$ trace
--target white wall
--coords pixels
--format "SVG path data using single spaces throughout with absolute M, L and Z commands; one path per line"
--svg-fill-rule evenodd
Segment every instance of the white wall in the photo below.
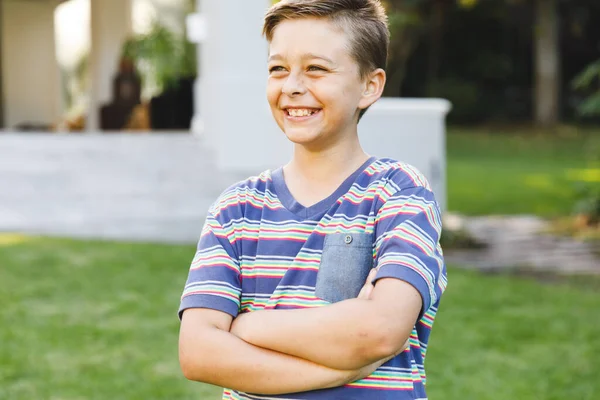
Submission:
M 144 134 L 34 134 L 2 133 L 0 137 L 0 232 L 23 232 L 48 235 L 195 243 L 199 237 L 207 210 L 221 191 L 239 179 L 216 170 L 213 155 L 202 143 L 198 137 L 186 133 Z
M 0 135 L 0 232 L 23 232 L 48 235 L 194 243 L 198 240 L 206 212 L 222 190 L 235 182 L 260 172 L 253 167 L 233 173 L 217 168 L 216 154 L 200 137 L 186 133 L 84 134 L 20 134 L 7 132 Z M 403 158 L 421 168 L 426 175 L 433 160 L 439 160 L 439 149 L 431 146 L 444 135 L 440 128 L 443 123 L 443 114 L 422 113 L 419 118 L 397 125 L 396 131 L 373 129 L 378 120 L 389 123 L 386 118 L 399 121 L 381 106 L 365 124 L 361 135 L 382 139 L 367 149 L 380 155 Z M 443 208 L 445 203 L 445 183 L 443 178 L 431 182 Z M 444 112 L 448 104 L 439 101 L 434 105 Z M 410 103 L 406 110 L 414 110 L 419 107 Z
M 56 59 L 54 28 L 54 11 L 57 1 L 47 1 L 3 0 L 0 4 L 2 8 L 2 72 L 4 99 L 5 127 L 11 127 L 26 122 L 49 124 L 56 123 L 60 115 L 60 98 L 59 71 Z

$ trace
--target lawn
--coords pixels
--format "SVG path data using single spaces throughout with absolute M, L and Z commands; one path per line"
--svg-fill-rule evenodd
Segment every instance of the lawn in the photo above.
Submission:
M 448 210 L 470 215 L 495 214 L 534 214 L 551 217 L 571 214 L 576 199 L 575 186 L 582 181 L 590 185 L 600 185 L 600 130 L 585 130 L 573 128 L 562 128 L 553 133 L 530 130 L 486 129 L 466 129 L 450 128 L 447 137 Z
M 188 382 L 181 376 L 177 362 L 178 302 L 194 247 L 147 244 L 132 244 L 0 236 L 0 399 L 68 399 L 219 399 L 220 389 Z M 427 360 L 430 398 L 447 400 L 538 399 L 594 399 L 600 392 L 600 357 L 600 324 L 595 316 L 600 308 L 599 284 L 540 283 L 533 280 L 491 276 L 451 269 L 450 284 L 435 325 Z

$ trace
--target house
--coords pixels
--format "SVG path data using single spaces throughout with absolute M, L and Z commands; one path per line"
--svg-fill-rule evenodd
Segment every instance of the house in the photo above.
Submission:
M 190 40 L 198 44 L 199 77 L 196 82 L 194 100 L 196 107 L 191 131 L 102 134 L 98 129 L 98 113 L 91 112 L 110 99 L 110 89 L 124 39 L 131 33 L 137 2 L 150 0 L 69 0 L 90 2 L 90 46 L 91 82 L 85 134 L 18 133 L 14 128 L 25 121 L 47 126 L 60 119 L 60 88 L 55 46 L 53 20 L 54 10 L 64 1 L 52 0 L 2 0 L 2 103 L 4 132 L 0 134 L 0 232 L 4 231 L 145 240 L 192 241 L 197 239 L 206 210 L 220 191 L 236 180 L 282 164 L 289 158 L 291 146 L 272 120 L 264 94 L 267 46 L 260 34 L 263 13 L 272 0 L 196 0 L 199 13 L 188 16 L 187 23 Z M 359 132 L 366 152 L 401 159 L 416 166 L 428 177 L 444 210 L 445 206 L 445 116 L 451 105 L 443 99 L 387 99 L 379 100 L 360 121 Z M 167 2 L 177 0 L 151 0 Z

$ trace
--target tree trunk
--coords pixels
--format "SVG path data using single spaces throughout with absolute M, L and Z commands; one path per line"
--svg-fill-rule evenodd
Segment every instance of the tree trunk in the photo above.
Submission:
M 559 71 L 558 16 L 558 7 L 557 0 L 536 0 L 534 36 L 535 50 L 535 90 L 534 103 L 536 124 L 546 127 L 555 126 L 559 119 L 559 86 L 560 82 Z

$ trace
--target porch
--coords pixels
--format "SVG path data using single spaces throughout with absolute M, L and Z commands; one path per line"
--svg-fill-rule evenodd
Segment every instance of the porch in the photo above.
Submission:
M 82 237 L 180 242 L 196 241 L 207 208 L 220 192 L 235 181 L 285 163 L 291 154 L 291 146 L 272 120 L 264 95 L 264 79 L 266 75 L 266 44 L 260 34 L 261 15 L 271 1 L 223 0 L 197 0 L 197 8 L 203 12 L 188 17 L 188 37 L 199 46 L 198 61 L 201 73 L 194 87 L 194 116 L 191 130 L 156 132 L 145 131 L 104 133 L 98 129 L 98 108 L 110 100 L 112 83 L 124 41 L 132 31 L 131 0 L 90 0 L 91 38 L 90 91 L 85 133 L 70 133 L 54 123 L 61 112 L 53 23 L 54 9 L 62 0 L 5 0 L 2 4 L 2 87 L 5 130 L 0 135 L 0 231 Z M 385 98 L 376 103 L 360 122 L 359 131 L 365 150 L 371 154 L 399 159 L 414 165 L 428 177 L 443 209 L 446 203 L 445 117 L 451 106 L 445 99 L 399 99 Z M 33 128 L 26 134 L 13 129 L 25 120 L 55 125 L 52 133 Z M 237 108 L 235 118 L 231 117 L 232 99 L 245 107 Z M 235 68 L 241 57 L 245 68 Z

